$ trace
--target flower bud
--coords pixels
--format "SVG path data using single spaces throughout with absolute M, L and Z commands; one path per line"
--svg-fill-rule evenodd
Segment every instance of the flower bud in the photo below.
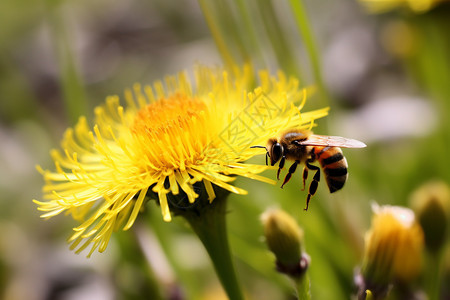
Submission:
M 365 252 L 361 271 L 366 289 L 370 289 L 376 300 L 378 294 L 387 292 L 388 287 L 394 280 L 406 283 L 410 282 L 416 278 L 421 271 L 422 265 L 423 233 L 421 228 L 415 220 L 413 211 L 407 208 L 391 206 L 383 206 L 381 207 L 375 206 L 372 221 L 372 226 L 365 238 Z
M 274 254 L 276 258 L 279 271 L 291 275 L 300 274 L 305 271 L 308 266 L 309 260 L 306 255 L 302 257 L 302 249 L 303 231 L 292 217 L 284 211 L 271 209 L 265 212 L 261 217 L 263 223 L 265 239 L 269 248 Z
M 426 248 L 432 252 L 437 252 L 445 244 L 446 234 L 448 229 L 450 216 L 449 207 L 450 209 L 450 188 L 446 183 L 439 181 L 433 181 L 425 184 L 418 188 L 411 196 L 411 206 L 416 212 L 418 221 L 422 227 L 424 232 Z

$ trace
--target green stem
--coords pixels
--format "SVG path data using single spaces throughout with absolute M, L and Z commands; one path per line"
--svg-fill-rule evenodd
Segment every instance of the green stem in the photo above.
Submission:
M 211 9 L 208 5 L 208 1 L 202 0 L 198 0 L 198 2 L 202 11 L 216 45 L 225 63 L 231 71 L 235 65 L 234 59 L 226 42 L 222 33 L 214 20 L 213 13 Z
M 252 23 L 253 18 L 250 13 L 248 7 L 249 3 L 245 0 L 234 0 L 237 6 L 237 11 L 239 14 L 239 16 L 242 20 L 243 25 L 241 31 L 241 35 L 244 34 L 245 40 L 248 44 L 250 50 L 252 54 L 248 62 L 254 62 L 258 60 L 263 60 L 263 54 L 262 54 L 260 42 L 258 38 L 256 30 Z
M 235 272 L 229 246 L 226 225 L 226 197 L 217 197 L 210 205 L 206 206 L 200 214 L 194 213 L 187 213 L 183 215 L 199 238 L 208 252 L 220 281 L 229 299 L 238 300 L 244 299 Z
M 428 296 L 430 300 L 439 300 L 440 284 L 440 278 L 442 273 L 441 266 L 441 257 L 440 253 L 432 253 L 428 255 L 428 261 L 426 270 L 427 274 L 426 279 L 426 288 Z
M 321 96 L 322 106 L 328 105 L 328 101 L 329 97 L 327 90 L 323 81 L 321 70 L 321 66 L 318 49 L 314 40 L 312 31 L 310 27 L 305 8 L 304 8 L 302 0 L 290 0 L 291 7 L 299 30 L 302 37 L 311 62 L 313 73 L 314 79 L 319 89 Z
M 239 54 L 245 63 L 251 63 L 251 57 L 245 44 L 247 37 L 247 33 L 243 34 L 245 29 L 242 23 L 242 17 L 236 14 L 240 11 L 236 10 L 233 10 L 232 5 L 229 0 L 215 0 L 215 7 L 221 12 L 217 16 L 217 22 L 221 28 L 227 28 L 223 35 L 230 37 L 229 43 L 237 48 Z M 238 61 L 237 59 L 234 61 Z M 234 57 L 238 58 L 237 56 Z
M 275 13 L 274 4 L 275 2 L 268 0 L 262 0 L 264 1 L 259 1 L 257 6 L 260 14 L 271 45 L 276 56 L 278 62 L 283 70 L 289 75 L 295 75 L 301 82 L 302 78 L 300 70 L 295 63 L 295 58 L 290 47 L 277 16 Z
M 306 273 L 301 276 L 295 279 L 296 285 L 297 294 L 297 298 L 300 300 L 310 300 L 311 298 L 310 285 L 310 281 L 308 273 Z
M 86 115 L 88 105 L 83 82 L 78 70 L 77 66 L 70 42 L 70 38 L 64 20 L 63 12 L 59 6 L 53 6 L 52 2 L 47 0 L 47 9 L 52 31 L 51 31 L 60 70 L 61 78 L 61 84 L 62 96 L 65 106 L 66 114 L 69 119 L 71 124 L 76 124 L 81 115 Z

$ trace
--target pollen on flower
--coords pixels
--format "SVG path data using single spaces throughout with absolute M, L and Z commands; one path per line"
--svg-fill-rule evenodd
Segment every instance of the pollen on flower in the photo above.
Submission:
M 205 103 L 196 98 L 191 98 L 186 95 L 178 93 L 169 97 L 147 105 L 139 110 L 131 127 L 131 131 L 136 139 L 141 143 L 142 149 L 142 154 L 151 159 L 154 168 L 168 171 L 178 169 L 182 171 L 188 166 L 202 159 L 201 155 L 209 142 L 207 134 L 202 134 L 208 123 Z
M 200 182 L 210 203 L 216 197 L 214 186 L 238 194 L 246 194 L 246 190 L 230 184 L 239 176 L 270 183 L 274 181 L 259 175 L 267 166 L 249 164 L 244 162 L 258 153 L 247 145 L 249 140 L 257 144 L 263 143 L 278 131 L 287 127 L 308 127 L 317 119 L 327 115 L 328 107 L 300 114 L 306 95 L 306 89 L 300 89 L 296 79 L 287 79 L 281 72 L 277 78 L 271 77 L 267 71 L 260 72 L 261 85 L 251 92 L 251 73 L 245 68 L 233 78 L 223 70 L 200 67 L 195 70 L 195 91 L 191 86 L 191 82 L 184 73 L 166 78 L 164 82 L 156 82 L 152 87 L 135 85 L 132 90 L 125 90 L 125 106 L 121 105 L 117 96 L 108 97 L 105 104 L 95 109 L 95 124 L 91 127 L 83 116 L 73 129 L 69 128 L 64 135 L 60 150 L 53 150 L 51 154 L 55 164 L 55 171 L 39 169 L 45 180 L 43 201 L 34 200 L 45 219 L 63 213 L 69 214 L 80 223 L 69 240 L 78 252 L 91 245 L 91 253 L 95 250 L 104 251 L 113 232 L 120 229 L 127 230 L 131 227 L 148 199 L 153 198 L 158 201 L 164 221 L 171 221 L 171 195 L 186 195 L 187 203 L 194 203 L 199 196 L 197 188 Z

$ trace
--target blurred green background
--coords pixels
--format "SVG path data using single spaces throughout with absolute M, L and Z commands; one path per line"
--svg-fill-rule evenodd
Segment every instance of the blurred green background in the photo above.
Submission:
M 171 223 L 163 223 L 158 207 L 152 201 L 132 231 L 116 233 L 106 252 L 87 259 L 70 251 L 65 241 L 75 224 L 73 220 L 61 216 L 43 222 L 31 199 L 40 199 L 43 180 L 34 165 L 53 168 L 48 150 L 57 146 L 66 127 L 72 126 L 80 115 L 92 116 L 94 107 L 111 94 L 123 95 L 123 90 L 135 83 L 147 84 L 182 70 L 191 70 L 195 63 L 210 65 L 228 64 L 219 42 L 225 42 L 226 51 L 236 63 L 251 62 L 254 68 L 268 68 L 275 73 L 279 69 L 300 78 L 304 85 L 317 84 L 320 91 L 307 103 L 306 110 L 330 106 L 332 110 L 326 120 L 319 120 L 315 133 L 351 137 L 367 142 L 368 148 L 344 151 L 349 164 L 349 179 L 343 191 L 330 195 L 322 181 L 307 213 L 303 211 L 306 193 L 300 191 L 301 181 L 299 171 L 284 189 L 240 178 L 235 184 L 248 190 L 249 196 L 230 196 L 228 219 L 231 247 L 236 259 L 238 274 L 249 299 L 290 299 L 295 295 L 290 282 L 274 270 L 274 259 L 268 252 L 263 241 L 259 215 L 269 207 L 280 207 L 291 213 L 304 229 L 306 250 L 311 257 L 310 271 L 313 299 L 349 299 L 354 290 L 353 275 L 362 258 L 364 232 L 370 227 L 371 202 L 408 206 L 411 192 L 432 178 L 450 182 L 450 35 L 450 7 L 445 3 L 421 13 L 411 12 L 406 5 L 379 15 L 369 14 L 359 2 L 347 0 L 323 1 L 306 0 L 300 8 L 288 1 L 216 1 L 85 1 L 51 0 L 46 1 L 2 0 L 0 6 L 0 155 L 0 299 L 147 299 L 153 288 L 160 288 L 167 299 L 220 299 L 225 297 L 205 252 L 184 221 L 178 217 Z M 437 266 L 426 266 L 443 275 L 450 274 L 450 259 L 440 258 Z M 264 164 L 262 156 L 252 159 L 254 163 Z M 265 175 L 274 178 L 274 171 L 267 171 Z M 151 277 L 156 280 L 157 286 L 149 284 Z

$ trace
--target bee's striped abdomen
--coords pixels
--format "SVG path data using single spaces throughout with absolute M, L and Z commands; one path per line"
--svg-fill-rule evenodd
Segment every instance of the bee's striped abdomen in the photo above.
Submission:
M 321 150 L 317 152 L 318 159 L 324 173 L 330 193 L 340 190 L 344 185 L 347 179 L 348 175 L 347 169 L 348 165 L 346 160 L 342 153 L 341 149 L 337 147 L 326 147 Z

